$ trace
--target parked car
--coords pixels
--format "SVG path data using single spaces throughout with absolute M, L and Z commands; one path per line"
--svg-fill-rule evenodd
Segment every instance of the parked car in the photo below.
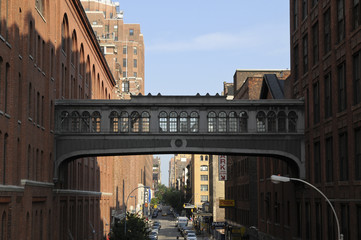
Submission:
M 156 221 L 153 222 L 153 227 L 157 227 L 159 230 L 161 227 L 161 226 L 160 222 Z
M 149 236 L 150 240 L 157 240 L 158 239 L 158 235 L 155 231 L 151 231 L 153 232 L 150 232 Z
M 188 233 L 186 237 L 183 239 L 188 240 L 197 240 L 197 237 L 195 233 Z

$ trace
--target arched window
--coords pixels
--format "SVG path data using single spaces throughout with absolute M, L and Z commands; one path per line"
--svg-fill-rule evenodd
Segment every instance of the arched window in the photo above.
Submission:
M 230 112 L 229 115 L 229 132 L 238 132 L 238 125 L 237 114 L 234 112 Z
M 85 110 L 82 114 L 81 128 L 81 132 L 89 132 L 90 128 L 90 113 L 86 111 Z
M 139 132 L 140 130 L 140 114 L 137 112 L 132 112 L 130 117 L 131 131 L 132 132 Z
M 85 87 L 89 87 L 91 77 L 90 73 L 91 75 L 90 69 L 91 71 L 90 66 L 90 58 L 88 54 L 86 64 L 86 68 L 85 83 Z
M 206 161 L 208 161 L 208 155 L 206 155 L 205 158 Z
M 80 131 L 80 116 L 78 112 L 77 111 L 73 111 L 71 114 L 71 130 L 72 132 L 76 132 Z
M 190 119 L 190 132 L 198 132 L 199 130 L 199 116 L 197 112 L 191 112 Z
M 267 115 L 267 128 L 268 132 L 275 132 L 276 130 L 276 115 L 274 111 L 269 111 Z
M 288 117 L 288 131 L 291 132 L 297 132 L 297 119 L 298 119 L 297 115 L 294 111 L 290 111 L 292 112 L 289 112 Z
M 167 113 L 165 112 L 161 112 L 159 115 L 159 128 L 160 132 L 167 132 L 168 130 L 168 124 Z
M 241 113 L 240 111 L 239 118 L 240 116 L 239 122 L 240 120 L 240 132 L 247 132 L 248 130 L 248 117 L 247 112 L 243 111 Z
M 180 120 L 179 131 L 182 132 L 188 132 L 188 116 L 186 112 L 181 112 L 180 115 Z
M 84 48 L 82 43 L 81 42 L 80 51 L 80 57 L 79 61 L 80 59 L 79 73 L 81 78 L 83 79 L 85 74 L 85 63 Z
M 4 109 L 6 114 L 8 111 L 8 104 L 9 106 L 8 99 L 9 101 L 8 96 L 9 96 L 8 91 L 9 88 L 8 87 L 9 81 L 10 67 L 9 63 L 6 63 L 5 71 L 4 92 Z
M 266 132 L 266 117 L 264 112 L 263 111 L 259 111 L 261 112 L 258 112 L 256 117 L 257 125 L 257 132 Z
M 280 111 L 278 114 L 277 118 L 278 122 L 278 132 L 286 132 L 286 115 L 284 111 Z
M 29 51 L 29 55 L 33 57 L 34 53 L 34 48 L 35 50 L 34 43 L 34 30 L 33 23 L 34 22 L 30 21 L 29 26 L 29 49 L 28 47 Z M 1 22 L 0 24 L 1 26 Z
M 77 38 L 76 31 L 74 30 L 72 35 L 71 46 L 72 44 L 71 49 L 71 63 L 75 66 L 73 67 L 78 67 L 75 65 L 77 62 Z
M 92 132 L 100 132 L 101 130 L 101 115 L 100 113 L 96 111 L 95 113 L 94 111 L 91 117 L 92 123 Z
M 171 112 L 169 116 L 169 131 L 172 132 L 177 132 L 178 118 L 177 113 L 175 112 Z
M 61 114 L 60 119 L 61 117 L 61 126 L 60 126 L 62 131 L 69 131 L 69 113 L 65 111 L 64 110 Z
M 214 112 L 209 112 L 207 118 L 208 116 L 208 132 L 216 132 L 217 128 L 217 124 L 216 113 Z
M 112 111 L 110 115 L 110 128 L 111 132 L 113 132 L 117 133 L 119 130 L 119 117 L 117 112 L 116 111 Z
M 226 132 L 227 130 L 227 116 L 225 112 L 220 112 L 218 118 L 218 131 L 221 132 Z
M 129 131 L 129 114 L 126 112 L 121 112 L 120 117 L 120 125 L 121 127 L 120 131 L 124 133 Z
M 150 130 L 150 116 L 148 112 L 143 112 L 141 116 L 142 120 L 142 132 L 149 132 Z
M 68 21 L 66 13 L 63 18 L 61 29 L 61 47 L 65 54 L 67 54 L 67 39 L 69 35 L 68 32 Z

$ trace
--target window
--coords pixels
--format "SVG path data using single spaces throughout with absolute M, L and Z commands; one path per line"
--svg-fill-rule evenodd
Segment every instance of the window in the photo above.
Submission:
M 216 117 L 216 113 L 214 112 L 209 112 L 208 115 L 208 132 L 216 132 L 217 124 Z
M 288 131 L 291 132 L 297 132 L 297 119 L 298 119 L 297 115 L 294 111 L 290 111 L 292 112 L 289 112 L 288 117 Z
M 180 124 L 179 128 L 180 127 L 179 131 L 182 132 L 188 132 L 188 117 L 186 112 L 181 112 L 180 115 Z
M 341 42 L 344 39 L 345 35 L 345 21 L 344 4 L 344 0 L 337 0 L 337 43 Z
M 129 116 L 127 112 L 122 112 L 120 115 L 120 130 L 122 133 L 130 131 L 129 130 L 129 124 L 128 122 Z
M 308 72 L 308 35 L 306 35 L 305 37 L 304 35 L 303 42 L 303 73 L 306 74 L 304 73 Z
M 238 124 L 237 126 L 238 122 L 237 115 L 235 112 L 230 112 L 229 115 L 229 132 L 238 132 Z
M 208 181 L 208 175 L 201 175 L 201 181 Z
M 123 46 L 123 54 L 127 54 L 127 46 Z
M 122 72 L 123 78 L 127 78 L 127 71 L 124 71 Z
M 143 112 L 141 116 L 142 120 L 141 125 L 142 123 L 142 132 L 149 132 L 150 130 L 150 116 L 148 112 Z
M 312 28 L 312 49 L 313 61 L 313 65 L 316 65 L 318 63 L 319 59 L 319 36 L 318 38 L 319 33 L 318 22 L 316 22 Z
M 137 68 L 137 59 L 135 59 L 134 58 L 133 63 L 134 68 Z
M 336 237 L 335 230 L 336 232 L 335 218 L 334 214 L 330 206 L 327 203 L 327 227 L 328 239 L 336 239 L 335 235 Z
M 193 132 L 198 132 L 198 126 L 199 116 L 197 112 L 192 112 L 190 116 L 190 131 Z
M 266 118 L 265 113 L 261 111 L 262 112 L 258 112 L 256 117 L 257 125 L 257 132 L 266 132 Z
M 312 0 L 312 7 L 314 7 L 318 2 L 318 0 Z
M 178 118 L 177 113 L 175 112 L 171 112 L 169 116 L 169 131 L 172 132 L 177 132 Z
M 160 132 L 167 132 L 168 130 L 168 124 L 167 113 L 165 112 L 161 112 L 159 116 L 159 128 Z
M 295 31 L 298 27 L 298 0 L 293 0 L 293 25 Z
M 137 78 L 137 72 L 133 72 L 133 77 Z
M 324 27 L 323 25 L 324 33 L 324 55 L 326 55 L 329 51 L 330 53 L 331 47 L 331 26 L 330 9 L 328 9 L 324 14 Z
M 357 239 L 361 239 L 361 205 L 357 205 L 357 215 L 356 213 L 357 219 L 357 227 L 355 228 L 359 229 L 357 231 Z
M 322 228 L 323 224 L 322 213 L 322 206 L 320 202 L 316 202 L 315 204 L 316 220 L 315 218 L 316 224 L 316 239 L 323 239 Z
M 208 195 L 201 195 L 201 202 L 208 202 Z
M 123 58 L 123 67 L 127 67 L 127 59 L 125 58 Z
M 5 71 L 4 86 L 4 109 L 6 114 L 8 111 L 8 104 L 9 106 L 8 99 L 9 101 L 8 97 L 9 95 L 8 93 L 9 77 L 10 71 L 10 67 L 9 63 L 6 63 L 5 67 Z
M 140 132 L 140 116 L 138 112 L 132 112 L 130 116 L 130 124 L 131 132 Z
M 308 12 L 308 3 L 307 5 L 308 0 L 302 0 L 302 17 L 303 21 L 307 16 Z
M 355 130 L 355 145 L 354 143 L 355 149 L 355 177 L 357 180 L 361 180 L 361 128 L 359 128 Z
M 136 55 L 137 55 L 137 47 L 133 47 L 133 54 Z
M 314 124 L 319 123 L 320 119 L 320 109 L 319 92 L 319 82 L 317 82 L 313 84 L 313 104 L 314 120 Z
M 227 130 L 227 120 L 226 116 L 227 117 L 225 112 L 221 112 L 219 113 L 218 126 L 218 131 L 221 132 L 226 132 Z
M 201 191 L 208 191 L 208 185 L 201 185 Z
M 134 35 L 134 29 L 129 29 L 129 35 L 132 36 Z
M 353 57 L 353 83 L 354 95 L 353 97 L 354 101 L 354 105 L 361 103 L 361 51 L 358 51 Z
M 346 88 L 346 77 L 345 63 L 340 64 L 337 69 L 338 85 L 338 111 L 340 112 L 346 110 L 347 101 Z
M 122 92 L 126 92 L 125 93 L 129 92 L 129 81 L 123 81 L 122 84 Z
M 208 166 L 206 165 L 201 165 L 200 167 L 200 171 L 208 171 Z
M 248 116 L 246 112 L 242 111 L 239 116 L 240 116 L 240 131 L 243 132 L 247 132 L 248 130 L 248 123 L 247 125 L 248 120 Z
M 100 132 L 101 128 L 100 129 L 101 125 L 101 116 L 99 112 L 94 112 L 92 115 L 92 132 Z
M 269 113 L 268 111 L 267 118 L 267 127 L 268 132 L 275 132 L 276 130 L 276 116 L 275 112 L 271 111 Z
M 278 114 L 277 118 L 278 120 L 278 132 L 286 132 L 286 115 L 284 111 L 280 111 Z
M 65 54 L 66 52 L 67 54 L 67 47 L 66 40 L 68 36 L 68 25 L 67 16 L 65 15 L 63 19 L 62 25 L 61 28 L 61 47 Z
M 324 102 L 325 114 L 325 118 L 328 118 L 332 116 L 332 88 L 331 73 L 327 73 L 324 80 L 324 90 L 325 92 L 324 99 L 325 97 Z
M 333 139 L 334 138 L 330 137 L 326 139 L 325 144 L 325 160 L 326 168 L 325 166 L 326 176 L 326 182 L 332 182 L 333 180 Z
M 341 228 L 340 230 L 343 235 L 344 238 L 342 239 L 349 240 L 350 238 L 350 227 L 349 223 L 350 223 L 349 209 L 349 205 L 347 204 L 341 204 L 341 211 L 340 228 Z
M 105 25 L 105 33 L 108 33 L 109 31 L 109 25 Z
M 360 0 L 353 0 L 352 17 L 353 29 L 357 29 L 356 28 L 361 25 L 361 9 Z
M 320 142 L 315 142 L 314 145 L 314 161 L 313 159 L 314 165 L 314 181 L 315 183 L 319 183 L 321 180 L 321 170 L 320 147 Z
M 296 83 L 299 79 L 299 49 L 297 44 L 294 48 L 294 80 Z
M 82 113 L 81 128 L 81 132 L 89 132 L 90 128 L 90 116 L 89 112 L 85 111 Z
M 311 209 L 310 202 L 305 202 L 305 217 L 306 225 L 305 236 L 306 234 L 306 239 L 312 239 L 312 234 L 311 217 Z
M 340 181 L 343 181 L 348 180 L 348 148 L 347 133 L 345 132 L 339 135 L 339 157 L 340 163 L 339 161 L 340 167 L 339 165 L 340 171 Z
M 119 120 L 118 113 L 114 111 L 112 113 L 111 111 L 110 118 L 111 128 L 111 132 L 113 132 L 117 133 L 119 130 Z

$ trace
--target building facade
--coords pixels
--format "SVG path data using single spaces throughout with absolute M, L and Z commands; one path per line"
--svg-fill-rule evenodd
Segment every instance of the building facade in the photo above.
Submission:
M 190 173 L 190 180 L 192 195 L 192 199 L 191 203 L 195 205 L 198 209 L 201 207 L 203 203 L 208 202 L 209 202 L 209 190 L 210 192 L 209 185 L 209 155 L 205 155 L 193 154 L 192 157 L 190 165 L 191 166 Z
M 356 0 L 312 1 L 291 0 L 290 5 L 290 36 L 291 64 L 292 72 L 290 80 L 290 90 L 287 94 L 289 98 L 305 98 L 305 118 L 306 163 L 306 180 L 325 193 L 332 203 L 336 211 L 341 227 L 341 232 L 345 239 L 361 239 L 361 126 L 361 83 L 360 79 L 361 59 L 361 15 L 360 2 Z M 316 191 L 301 186 L 296 189 L 297 222 L 295 222 L 296 236 L 300 239 L 336 239 L 336 226 L 333 214 L 330 207 Z

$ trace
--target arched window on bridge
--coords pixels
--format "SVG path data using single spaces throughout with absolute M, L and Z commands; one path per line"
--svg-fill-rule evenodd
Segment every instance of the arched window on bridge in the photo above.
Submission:
M 89 132 L 90 128 L 90 116 L 89 112 L 85 111 L 82 114 L 81 128 L 81 132 Z
M 295 132 L 298 130 L 296 129 L 297 123 L 297 119 L 298 119 L 297 115 L 294 111 L 290 111 L 292 112 L 289 112 L 288 117 L 288 131 L 291 132 Z
M 129 114 L 126 112 L 121 112 L 120 117 L 120 132 L 125 133 L 125 132 L 129 132 Z
M 65 111 L 64 110 L 61 114 L 61 126 L 60 126 L 62 131 L 69 131 L 69 113 Z
M 73 111 L 71 114 L 71 130 L 72 132 L 76 132 L 80 131 L 80 116 L 78 112 L 77 111 Z
M 100 113 L 96 111 L 97 112 L 93 112 L 91 119 L 92 119 L 92 132 L 100 132 L 101 130 L 101 117 Z
M 193 132 L 198 132 L 199 130 L 199 116 L 197 112 L 191 112 L 190 119 L 190 131 Z
M 159 114 L 159 131 L 162 132 L 167 132 L 168 130 L 168 124 L 167 113 L 163 111 Z
M 277 118 L 278 122 L 278 132 L 286 132 L 286 115 L 284 111 L 280 111 L 278 114 Z
M 276 132 L 276 115 L 274 111 L 269 111 L 267 115 L 267 128 L 268 132 Z
M 110 118 L 110 131 L 116 133 L 119 131 L 119 116 L 117 112 L 116 111 L 112 111 L 109 118 Z
M 263 111 L 259 111 L 261 112 L 258 112 L 256 117 L 257 125 L 257 132 L 266 132 L 266 116 L 264 112 Z
M 179 131 L 182 132 L 188 132 L 188 114 L 185 112 L 181 112 L 180 115 L 180 127 Z
M 209 112 L 208 115 L 208 132 L 216 132 L 217 127 L 216 114 L 215 112 Z
M 218 116 L 218 131 L 221 132 L 226 132 L 227 130 L 227 116 L 225 112 L 220 112 Z
M 150 116 L 148 112 L 143 112 L 141 116 L 142 120 L 141 122 L 142 128 L 142 132 L 149 132 L 150 130 Z
M 237 132 L 238 130 L 238 125 L 237 116 L 236 112 L 230 112 L 229 115 L 229 132 Z
M 175 112 L 171 112 L 169 116 L 169 131 L 172 132 L 177 132 L 178 118 L 177 113 Z
M 131 131 L 132 132 L 139 132 L 140 130 L 140 114 L 137 112 L 132 112 L 130 117 Z
M 247 132 L 248 130 L 248 116 L 246 112 L 245 111 L 241 111 L 243 112 L 240 112 L 239 117 L 240 115 L 240 132 Z

